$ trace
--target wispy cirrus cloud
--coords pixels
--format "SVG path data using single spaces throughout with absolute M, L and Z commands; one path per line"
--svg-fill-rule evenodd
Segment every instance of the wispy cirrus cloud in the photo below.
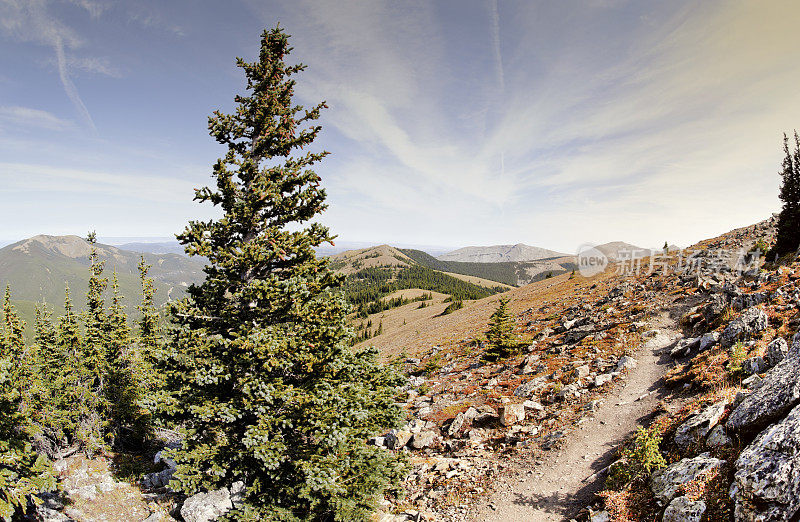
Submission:
M 44 0 L 0 0 L 0 28 L 6 35 L 23 42 L 31 42 L 49 46 L 53 49 L 59 77 L 65 92 L 83 121 L 93 132 L 97 132 L 93 119 L 70 76 L 67 50 L 78 48 L 84 43 L 76 32 L 48 13 L 48 3 Z M 90 14 L 99 16 L 101 12 L 94 2 L 79 2 Z
M 51 130 L 64 130 L 73 127 L 73 123 L 59 118 L 51 113 L 43 110 L 17 106 L 0 106 L 0 129 L 12 126 L 17 127 L 19 126 L 41 128 Z

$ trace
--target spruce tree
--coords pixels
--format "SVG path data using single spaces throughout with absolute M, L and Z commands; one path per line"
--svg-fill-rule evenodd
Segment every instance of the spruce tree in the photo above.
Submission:
M 514 335 L 515 321 L 508 308 L 509 298 L 500 298 L 497 308 L 490 318 L 489 324 L 489 328 L 486 335 L 489 346 L 484 355 L 485 359 L 493 361 L 511 355 L 517 347 L 517 342 Z
M 794 151 L 790 150 L 789 137 L 784 133 L 784 151 L 785 155 L 782 166 L 782 184 L 779 196 L 783 204 L 777 227 L 776 243 L 770 253 L 777 257 L 796 252 L 800 246 L 800 138 L 795 130 L 794 139 Z
M 21 413 L 21 395 L 17 384 L 14 380 L 16 363 L 4 344 L 0 357 L 0 519 L 8 521 L 21 519 L 27 508 L 28 502 L 36 494 L 55 489 L 56 483 L 49 461 L 34 450 L 21 428 L 27 422 Z
M 226 516 L 235 520 L 366 520 L 377 496 L 397 477 L 401 467 L 393 453 L 366 444 L 366 438 L 397 423 L 400 411 L 394 404 L 398 375 L 376 363 L 376 350 L 350 351 L 351 329 L 346 322 L 347 306 L 337 290 L 343 279 L 332 273 L 325 259 L 317 259 L 314 248 L 333 239 L 326 227 L 309 221 L 326 208 L 319 175 L 311 169 L 327 152 L 297 152 L 310 146 L 322 128 L 314 123 L 325 103 L 306 109 L 293 103 L 295 76 L 306 67 L 284 62 L 289 51 L 288 36 L 278 27 L 263 33 L 257 61 L 236 60 L 246 77 L 246 94 L 236 97 L 237 109 L 231 114 L 214 113 L 209 120 L 210 134 L 228 150 L 212 169 L 217 187 L 197 189 L 195 199 L 220 207 L 223 217 L 208 221 L 192 221 L 178 238 L 188 253 L 207 257 L 204 283 L 189 288 L 189 296 L 172 307 L 173 328 L 161 362 L 171 393 L 163 399 L 166 415 L 184 429 L 183 446 L 173 454 L 179 466 L 172 484 L 188 494 L 244 482 L 246 489 L 244 503 Z
M 126 443 L 139 447 L 150 437 L 150 422 L 146 411 L 141 408 L 143 395 L 148 391 L 146 387 L 147 373 L 144 360 L 139 350 L 139 346 L 132 342 L 126 316 L 122 302 L 116 271 L 112 278 L 112 301 L 108 315 L 108 370 L 106 390 L 107 403 L 109 410 L 108 415 L 111 426 L 108 439 L 114 444 Z
M 150 266 L 146 264 L 143 256 L 138 266 L 142 293 L 141 303 L 137 307 L 139 314 L 137 344 L 139 362 L 136 379 L 140 392 L 138 402 L 149 422 L 156 422 L 159 418 L 151 416 L 158 408 L 157 402 L 158 396 L 156 391 L 163 387 L 163 380 L 160 374 L 154 371 L 154 366 L 161 348 L 162 334 L 159 322 L 160 318 L 154 299 L 156 291 L 153 279 L 148 277 Z

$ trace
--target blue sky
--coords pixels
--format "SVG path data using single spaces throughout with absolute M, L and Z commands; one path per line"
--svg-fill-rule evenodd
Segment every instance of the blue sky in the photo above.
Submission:
M 214 109 L 230 110 L 244 83 L 234 57 L 254 58 L 260 32 L 278 22 L 293 36 L 291 58 L 310 67 L 298 80 L 298 101 L 309 105 L 325 98 L 331 107 L 322 116 L 323 133 L 317 144 L 333 153 L 317 168 L 328 191 L 330 208 L 322 218 L 342 240 L 456 246 L 521 242 L 569 252 L 582 243 L 622 240 L 648 247 L 668 242 L 682 245 L 763 219 L 780 208 L 777 195 L 782 133 L 800 126 L 799 5 L 791 1 L 468 1 L 256 2 L 63 0 L 0 0 L 0 239 L 16 239 L 38 234 L 81 234 L 95 228 L 100 236 L 168 236 L 181 230 L 188 219 L 211 217 L 213 210 L 192 202 L 192 188 L 210 183 L 211 164 L 223 151 L 206 133 L 207 117 Z

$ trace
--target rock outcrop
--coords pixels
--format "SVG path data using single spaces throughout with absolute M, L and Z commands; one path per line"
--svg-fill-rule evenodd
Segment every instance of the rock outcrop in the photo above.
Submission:
M 736 503 L 735 516 L 737 521 L 757 521 L 762 522 L 791 520 L 800 510 L 800 406 L 796 406 L 786 418 L 763 431 L 752 443 L 743 450 L 735 464 L 735 477 L 730 493 Z
M 676 496 L 677 492 L 681 485 L 696 479 L 702 473 L 720 467 L 726 463 L 724 461 L 710 456 L 710 453 L 704 453 L 692 458 L 686 458 L 667 467 L 657 471 L 652 474 L 650 480 L 650 487 L 657 499 L 665 502 L 669 502 Z
M 727 420 L 726 426 L 729 430 L 747 433 L 754 433 L 785 416 L 790 410 L 800 402 L 800 354 L 792 353 L 767 373 L 761 384 L 736 407 Z
M 703 439 L 718 423 L 725 411 L 727 402 L 721 401 L 704 408 L 701 412 L 690 417 L 681 425 L 677 429 L 674 439 L 677 446 L 684 450 L 694 443 Z

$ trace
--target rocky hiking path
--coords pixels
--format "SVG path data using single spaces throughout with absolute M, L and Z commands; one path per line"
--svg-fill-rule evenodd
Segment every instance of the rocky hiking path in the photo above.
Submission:
M 540 460 L 517 466 L 496 489 L 489 501 L 477 509 L 472 518 L 475 522 L 516 521 L 544 521 L 569 520 L 591 503 L 596 493 L 604 488 L 605 468 L 614 460 L 614 453 L 621 443 L 635 431 L 653 411 L 657 403 L 667 392 L 661 382 L 671 363 L 669 349 L 680 336 L 676 322 L 666 311 L 652 321 L 650 326 L 659 332 L 647 341 L 635 355 L 637 366 L 629 370 L 626 380 L 608 395 L 594 413 L 583 420 L 561 443 L 560 449 L 553 449 Z

